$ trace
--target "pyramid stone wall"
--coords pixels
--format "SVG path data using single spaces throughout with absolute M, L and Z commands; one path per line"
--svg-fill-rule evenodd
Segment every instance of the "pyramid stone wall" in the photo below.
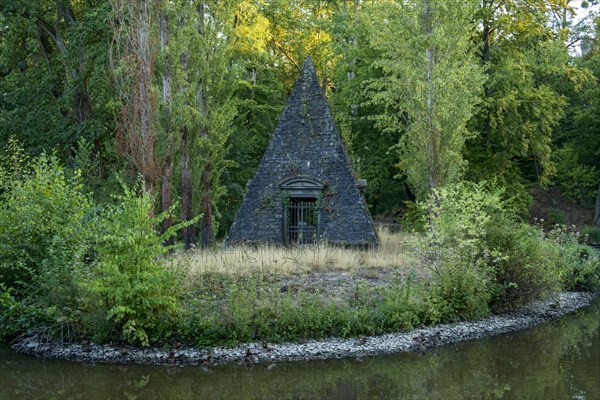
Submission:
M 289 178 L 304 177 L 319 181 L 323 186 L 320 196 L 320 240 L 339 244 L 372 246 L 378 244 L 378 238 L 364 200 L 359 191 L 339 135 L 317 77 L 311 59 L 307 58 L 279 122 L 253 179 L 248 183 L 246 195 L 225 241 L 226 245 L 250 243 L 284 243 L 284 214 L 285 194 L 281 187 L 282 182 Z

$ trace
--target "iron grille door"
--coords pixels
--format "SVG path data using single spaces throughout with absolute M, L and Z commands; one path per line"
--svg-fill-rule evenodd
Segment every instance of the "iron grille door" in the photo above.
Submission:
M 318 242 L 318 231 L 319 219 L 317 203 L 316 199 L 302 199 L 292 198 L 288 209 L 287 218 L 287 242 L 290 244 L 306 244 Z

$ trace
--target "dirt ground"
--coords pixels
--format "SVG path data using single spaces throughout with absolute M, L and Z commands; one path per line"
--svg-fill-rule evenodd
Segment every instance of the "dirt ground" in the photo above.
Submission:
M 532 219 L 537 218 L 537 221 L 544 218 L 544 226 L 550 227 L 556 224 L 574 225 L 579 229 L 587 225 L 592 225 L 594 212 L 593 208 L 593 204 L 574 204 L 564 196 L 560 187 L 550 187 L 552 188 L 541 189 L 537 188 L 530 191 L 535 201 L 530 209 L 530 215 Z

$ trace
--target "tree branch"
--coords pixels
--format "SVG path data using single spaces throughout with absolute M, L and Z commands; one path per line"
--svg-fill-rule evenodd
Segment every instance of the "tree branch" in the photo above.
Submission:
M 299 66 L 297 62 L 291 57 L 290 57 L 280 44 L 276 42 L 274 42 L 275 45 L 288 60 L 297 68 L 300 73 L 301 71 L 301 66 Z

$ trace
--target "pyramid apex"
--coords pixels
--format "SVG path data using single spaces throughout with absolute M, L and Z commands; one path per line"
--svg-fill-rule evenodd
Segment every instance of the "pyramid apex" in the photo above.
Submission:
M 304 69 L 308 67 L 314 67 L 311 56 L 309 54 L 305 59 L 303 65 L 303 69 Z
M 304 61 L 301 72 L 301 76 L 303 76 L 307 78 L 312 75 L 316 76 L 316 71 L 314 65 L 310 56 L 307 56 Z

